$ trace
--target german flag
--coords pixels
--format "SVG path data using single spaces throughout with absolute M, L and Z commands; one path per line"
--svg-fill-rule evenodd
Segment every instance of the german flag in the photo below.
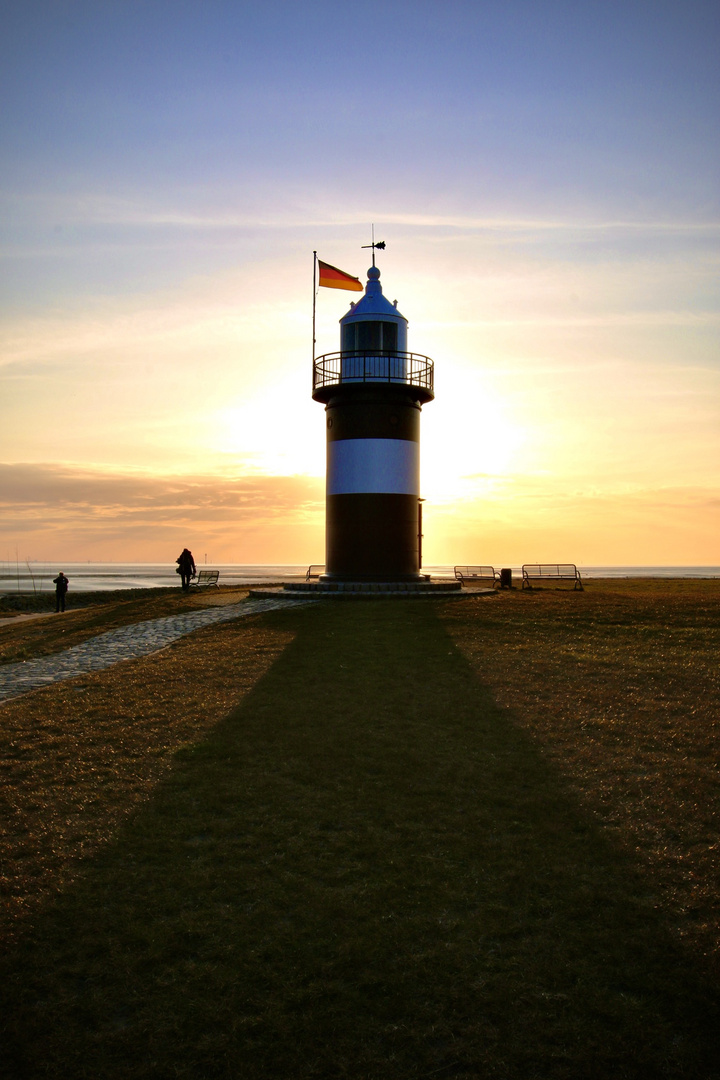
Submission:
M 319 285 L 325 287 L 355 291 L 363 291 L 363 287 L 358 278 L 353 277 L 337 268 L 318 259 L 319 273 Z

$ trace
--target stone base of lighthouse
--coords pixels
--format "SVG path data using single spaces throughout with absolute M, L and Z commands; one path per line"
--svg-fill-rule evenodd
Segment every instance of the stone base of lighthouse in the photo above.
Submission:
M 431 599 L 460 598 L 485 594 L 492 595 L 496 590 L 490 589 L 470 591 L 461 587 L 461 582 L 450 580 L 439 580 L 433 581 L 426 578 L 419 581 L 327 581 L 323 580 L 291 583 L 285 584 L 281 589 L 263 590 L 252 590 L 249 596 L 257 598 L 272 598 L 280 596 L 288 598 L 307 599 L 417 599 L 426 598 Z
M 442 580 L 433 581 L 426 579 L 412 582 L 406 581 L 393 582 L 389 581 L 330 581 L 321 579 L 316 582 L 301 582 L 283 586 L 284 591 L 299 591 L 307 593 L 360 593 L 373 595 L 401 593 L 409 595 L 418 594 L 456 593 L 462 589 L 460 581 Z

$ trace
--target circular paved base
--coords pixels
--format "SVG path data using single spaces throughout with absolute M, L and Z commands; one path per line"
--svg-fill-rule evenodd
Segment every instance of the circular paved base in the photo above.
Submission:
M 266 599 L 281 596 L 286 598 L 350 600 L 371 599 L 461 599 L 469 596 L 494 595 L 495 589 L 464 590 L 459 581 L 411 582 L 320 582 L 287 583 L 283 588 L 250 590 L 250 598 Z

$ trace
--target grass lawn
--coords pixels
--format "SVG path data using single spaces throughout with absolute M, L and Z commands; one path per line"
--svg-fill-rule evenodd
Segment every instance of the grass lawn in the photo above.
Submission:
M 0 967 L 0 1068 L 6 1077 L 354 1078 L 709 1078 L 718 1075 L 717 741 L 720 583 L 592 583 L 584 593 L 547 589 L 467 601 L 328 603 L 262 615 L 200 631 L 161 653 L 0 706 L 6 830 L 2 865 L 10 903 L 3 926 L 7 945 Z

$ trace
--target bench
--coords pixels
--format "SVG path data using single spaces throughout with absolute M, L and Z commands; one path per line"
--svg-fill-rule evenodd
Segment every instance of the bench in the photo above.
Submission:
M 500 574 L 491 566 L 454 566 L 454 577 L 463 584 L 473 582 L 483 582 L 491 584 L 493 587 L 500 582 Z
M 190 583 L 191 587 L 207 587 L 212 586 L 219 588 L 218 582 L 219 574 L 219 570 L 200 570 L 198 573 L 197 580 Z
M 531 581 L 574 581 L 574 589 L 583 589 L 581 577 L 579 572 L 574 564 L 524 564 L 522 568 L 522 588 L 532 588 Z
M 321 565 L 310 565 L 307 571 L 305 580 L 308 581 L 319 578 L 325 571 L 325 564 Z

